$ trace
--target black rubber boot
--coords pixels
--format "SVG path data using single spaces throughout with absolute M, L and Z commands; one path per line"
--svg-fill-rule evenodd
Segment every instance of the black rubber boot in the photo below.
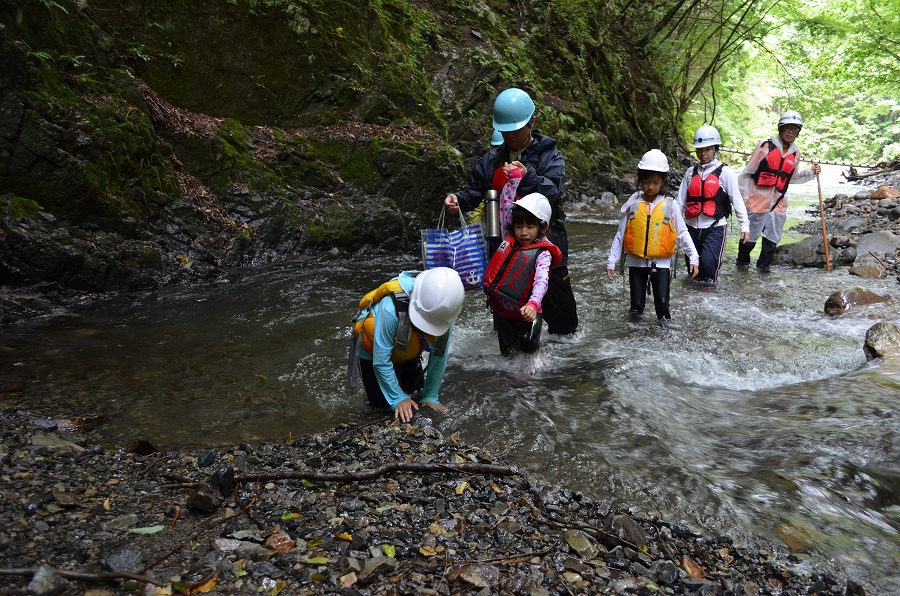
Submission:
M 776 252 L 776 243 L 764 238 L 762 240 L 762 245 L 759 258 L 756 264 L 757 269 L 762 272 L 768 272 Z
M 756 242 L 744 242 L 739 242 L 738 256 L 736 262 L 737 266 L 749 266 L 750 262 L 750 254 L 756 245 Z

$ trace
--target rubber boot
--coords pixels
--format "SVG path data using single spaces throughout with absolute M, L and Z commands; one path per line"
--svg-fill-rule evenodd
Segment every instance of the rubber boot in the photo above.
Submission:
M 735 263 L 739 266 L 749 266 L 750 262 L 750 254 L 756 245 L 756 242 L 743 241 L 739 241 L 738 257 Z
M 762 240 L 762 245 L 759 257 L 756 264 L 757 269 L 762 272 L 769 272 L 771 264 L 776 252 L 776 243 L 764 238 Z

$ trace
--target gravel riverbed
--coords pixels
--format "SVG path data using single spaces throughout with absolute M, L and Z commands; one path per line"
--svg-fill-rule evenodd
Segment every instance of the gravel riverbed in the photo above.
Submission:
M 635 511 L 615 511 L 603 502 L 564 487 L 547 486 L 456 435 L 444 436 L 422 415 L 405 425 L 383 420 L 364 426 L 342 425 L 324 433 L 286 439 L 284 443 L 173 451 L 138 440 L 126 446 L 103 445 L 102 420 L 48 418 L 0 405 L 0 593 L 7 594 L 292 594 L 712 594 L 865 594 L 863 587 L 823 570 L 813 572 L 801 556 L 785 552 L 744 549 L 723 536 L 705 536 Z

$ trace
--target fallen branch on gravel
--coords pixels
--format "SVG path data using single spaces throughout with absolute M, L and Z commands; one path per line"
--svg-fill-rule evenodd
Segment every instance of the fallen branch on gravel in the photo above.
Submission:
M 143 583 L 147 583 L 159 586 L 166 586 L 169 582 L 159 580 L 143 575 L 133 573 L 119 572 L 107 572 L 95 574 L 62 570 L 46 567 L 51 571 L 57 575 L 64 578 L 90 582 L 101 582 L 105 583 L 120 579 L 131 580 Z M 0 568 L 0 575 L 33 576 L 38 572 L 39 568 Z
M 876 256 L 872 251 L 868 251 L 870 256 L 872 256 L 882 267 L 886 269 L 890 269 L 890 267 L 883 261 Z
M 323 472 L 290 470 L 250 472 L 233 476 L 233 483 L 255 482 L 277 480 L 304 480 L 337 481 L 342 482 L 371 480 L 395 472 L 432 473 L 458 473 L 478 475 L 509 476 L 516 475 L 517 471 L 515 467 L 494 464 L 464 463 L 458 464 L 442 463 L 390 462 L 373 469 L 357 472 Z M 196 488 L 206 485 L 203 481 L 187 482 L 182 482 L 180 477 L 173 477 L 179 480 L 178 486 L 186 488 Z

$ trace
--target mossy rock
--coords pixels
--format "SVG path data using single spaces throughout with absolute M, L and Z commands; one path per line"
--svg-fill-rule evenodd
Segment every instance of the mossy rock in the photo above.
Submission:
M 308 223 L 305 233 L 307 243 L 312 246 L 331 247 L 339 247 L 352 250 L 368 245 L 390 250 L 402 250 L 408 247 L 403 216 L 392 201 L 386 198 L 373 198 L 360 205 L 334 203 L 326 207 Z
M 12 218 L 13 219 L 30 219 L 34 217 L 40 209 L 40 205 L 35 201 L 17 196 L 13 194 L 0 195 L 0 219 Z

